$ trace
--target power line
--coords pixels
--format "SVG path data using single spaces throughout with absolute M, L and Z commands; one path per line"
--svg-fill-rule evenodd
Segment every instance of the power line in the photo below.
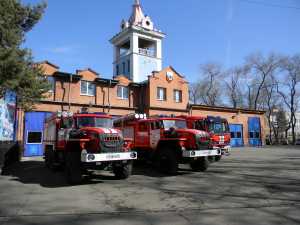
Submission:
M 300 10 L 300 7 L 292 6 L 277 4 L 268 3 L 260 1 L 250 0 L 239 0 L 241 1 L 253 4 L 257 4 L 271 7 L 283 8 L 290 9 Z

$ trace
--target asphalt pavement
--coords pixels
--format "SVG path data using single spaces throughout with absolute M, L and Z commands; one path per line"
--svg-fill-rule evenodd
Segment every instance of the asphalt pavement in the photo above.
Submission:
M 82 185 L 70 186 L 66 183 L 62 172 L 52 172 L 45 168 L 42 158 L 25 159 L 9 167 L 0 178 L 0 224 L 41 224 L 45 225 L 62 224 L 125 224 L 181 224 L 224 224 L 228 225 L 235 224 L 251 225 L 266 224 L 300 224 L 300 148 L 284 146 L 272 148 L 244 148 L 232 150 L 231 155 L 223 158 L 220 162 L 211 164 L 206 172 L 192 172 L 187 165 L 181 165 L 180 170 L 177 176 L 166 176 L 156 171 L 149 165 L 141 165 L 134 167 L 133 175 L 128 180 L 116 180 L 110 171 L 97 172 L 88 179 Z

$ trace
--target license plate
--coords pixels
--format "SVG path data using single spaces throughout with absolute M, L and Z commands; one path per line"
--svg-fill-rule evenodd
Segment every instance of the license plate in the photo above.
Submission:
M 119 159 L 121 157 L 120 154 L 110 154 L 106 156 L 106 159 Z

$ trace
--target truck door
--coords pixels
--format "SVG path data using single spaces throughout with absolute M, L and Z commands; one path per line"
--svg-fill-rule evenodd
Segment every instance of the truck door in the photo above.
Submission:
M 135 138 L 135 145 L 138 147 L 148 147 L 150 146 L 149 133 L 149 123 L 147 122 L 142 121 L 137 124 L 137 128 Z
M 159 122 L 154 121 L 149 125 L 151 125 L 150 130 L 150 147 L 154 149 L 156 148 L 158 143 L 160 139 L 160 126 Z

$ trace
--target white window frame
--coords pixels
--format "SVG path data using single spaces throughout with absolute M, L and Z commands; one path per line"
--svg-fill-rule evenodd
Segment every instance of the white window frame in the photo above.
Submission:
M 163 87 L 157 87 L 156 99 L 160 101 L 166 101 L 167 99 L 167 89 Z M 158 90 L 162 90 L 162 92 L 161 92 Z M 159 92 L 159 96 L 158 98 L 158 94 Z M 162 93 L 162 96 L 161 94 Z
M 126 86 L 118 85 L 117 88 L 117 95 L 118 99 L 127 100 L 128 100 L 129 96 L 129 88 Z M 121 88 L 121 96 L 122 97 L 118 96 L 118 89 Z M 125 87 L 127 90 L 127 96 L 124 96 L 124 91 Z
M 31 130 L 27 130 L 26 140 L 26 144 L 29 145 L 42 144 L 43 142 L 43 135 L 44 137 L 43 131 L 37 131 Z M 33 132 L 31 133 L 36 132 L 42 133 L 41 134 L 41 142 L 39 143 L 34 143 L 28 142 L 28 136 L 29 132 Z
M 89 96 L 94 97 L 96 93 L 95 94 L 96 90 L 96 86 L 93 82 L 85 80 L 81 80 L 80 83 L 80 95 L 85 96 Z M 82 93 L 81 90 L 82 92 L 81 85 L 82 87 L 82 82 L 86 82 L 87 84 L 87 93 Z M 95 88 L 94 91 L 93 95 L 91 95 L 88 93 L 89 87 L 90 85 L 94 85 Z
M 51 89 L 47 92 L 54 93 L 55 92 L 55 88 L 56 84 L 55 78 L 52 76 L 47 76 L 46 78 L 48 83 L 49 82 L 51 85 Z M 49 79 L 50 78 L 52 79 Z
M 173 91 L 174 97 L 174 101 L 177 103 L 182 103 L 182 90 L 174 89 Z M 181 94 L 181 99 L 180 96 L 180 92 Z

